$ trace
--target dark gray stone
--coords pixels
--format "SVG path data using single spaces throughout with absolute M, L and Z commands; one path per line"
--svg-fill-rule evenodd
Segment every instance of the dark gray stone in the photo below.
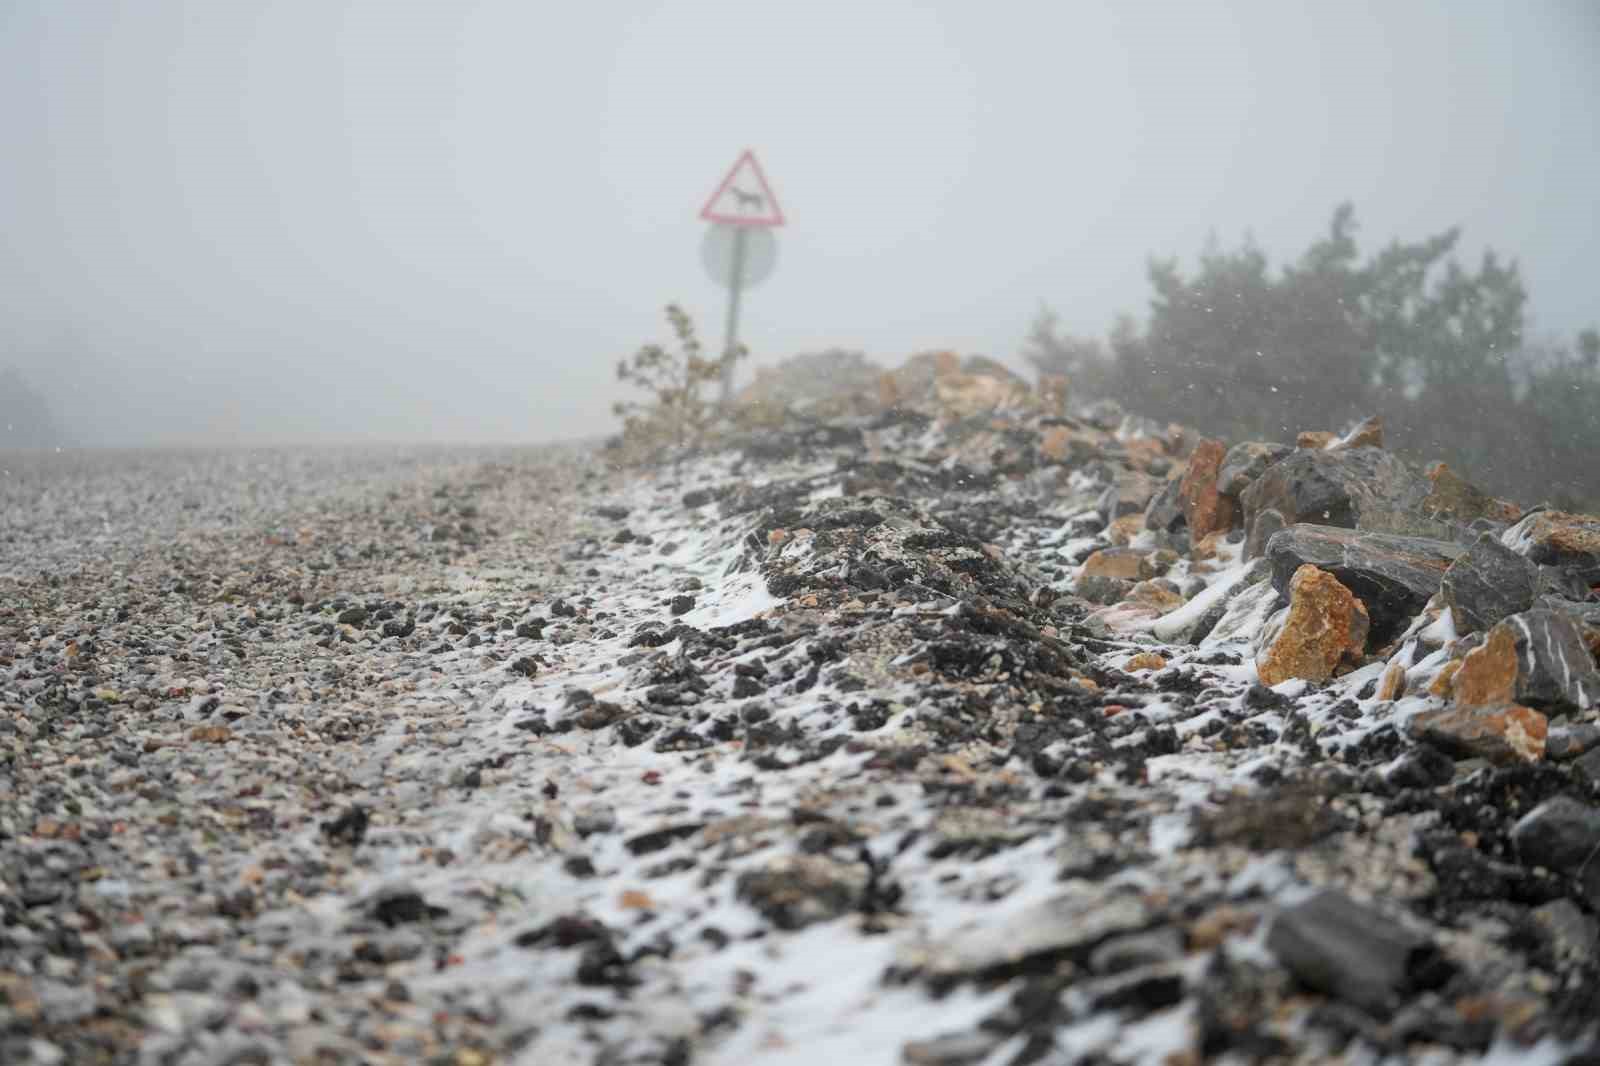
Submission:
M 1181 479 L 1168 479 L 1160 491 L 1152 497 L 1145 511 L 1145 529 L 1171 534 L 1186 524 L 1181 493 Z
M 847 864 L 822 855 L 796 855 L 773 861 L 763 868 L 748 870 L 740 875 L 736 883 L 736 897 L 754 908 L 780 929 L 794 930 L 844 914 L 859 905 L 867 888 L 867 871 L 859 864 Z
M 1269 467 L 1241 494 L 1246 528 L 1251 530 L 1258 515 L 1269 509 L 1279 512 L 1287 526 L 1302 523 L 1411 535 L 1423 532 L 1436 536 L 1442 525 L 1424 517 L 1418 509 L 1432 487 L 1427 478 L 1388 452 L 1371 446 L 1331 451 L 1301 448 Z
M 1219 469 L 1217 480 L 1218 492 L 1236 499 L 1273 464 L 1281 460 L 1294 451 L 1293 446 L 1272 442 L 1251 441 L 1234 444 L 1227 452 Z
M 1247 536 L 1243 554 L 1243 558 L 1252 560 L 1264 557 L 1266 548 L 1272 537 L 1289 525 L 1283 515 L 1275 509 L 1265 508 L 1246 521 Z
M 1304 902 L 1279 912 L 1267 934 L 1267 947 L 1294 976 L 1308 986 L 1372 1012 L 1386 1012 L 1409 991 L 1436 985 L 1444 977 L 1439 950 L 1425 937 L 1372 908 L 1356 903 L 1337 891 L 1324 890 Z
M 1452 561 L 1440 580 L 1441 603 L 1451 608 L 1458 633 L 1483 632 L 1506 616 L 1531 609 L 1539 593 L 1540 578 L 1537 566 L 1503 545 L 1495 536 L 1486 533 L 1479 536 L 1467 551 Z
M 1575 874 L 1587 863 L 1592 866 L 1600 847 L 1600 809 L 1568 796 L 1557 796 L 1540 804 L 1517 821 L 1511 831 L 1511 838 L 1522 861 L 1529 865 L 1539 865 L 1558 872 Z
M 1550 727 L 1547 737 L 1545 752 L 1547 758 L 1560 761 L 1574 759 L 1587 753 L 1600 746 L 1600 724 L 1590 723 L 1580 723 L 1575 725 Z
M 1600 701 L 1600 675 L 1576 622 L 1563 612 L 1538 608 L 1503 619 L 1514 635 L 1519 664 L 1515 695 L 1517 701 L 1538 707 L 1572 707 L 1585 710 Z
M 1376 646 L 1384 643 L 1404 629 L 1438 589 L 1443 573 L 1464 550 L 1460 545 L 1434 539 L 1373 533 L 1322 525 L 1300 524 L 1288 527 L 1271 537 L 1266 549 L 1275 588 L 1286 597 L 1294 572 L 1308 563 L 1330 573 L 1362 601 L 1371 619 L 1371 636 Z
M 1126 579 L 1097 576 L 1087 576 L 1078 579 L 1074 586 L 1075 593 L 1084 600 L 1097 605 L 1109 605 L 1121 602 L 1136 582 Z
M 1600 748 L 1586 752 L 1574 761 L 1574 771 L 1580 779 L 1591 786 L 1600 786 Z
M 1089 963 L 1091 971 L 1100 974 L 1114 974 L 1138 968 L 1176 961 L 1184 955 L 1184 940 L 1182 932 L 1175 926 L 1165 926 L 1151 930 L 1112 937 L 1100 945 L 1091 953 Z
M 1107 524 L 1119 517 L 1143 511 L 1158 488 L 1153 480 L 1146 475 L 1135 473 L 1122 473 L 1117 476 L 1115 482 L 1106 488 L 1097 499 L 1096 511 Z

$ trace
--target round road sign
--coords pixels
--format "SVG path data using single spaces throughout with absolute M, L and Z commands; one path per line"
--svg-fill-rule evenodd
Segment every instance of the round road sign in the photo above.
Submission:
M 770 276 L 775 266 L 777 255 L 777 243 L 771 228 L 717 223 L 708 228 L 701 249 L 702 261 L 710 277 L 719 284 L 732 288 L 736 273 L 740 287 L 750 287 L 758 284 Z

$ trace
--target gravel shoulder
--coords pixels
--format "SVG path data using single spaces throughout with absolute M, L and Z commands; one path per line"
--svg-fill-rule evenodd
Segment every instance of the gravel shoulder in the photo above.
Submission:
M 871 465 L 825 447 L 733 452 L 625 476 L 584 447 L 0 456 L 0 1062 L 43 1063 L 878 1063 L 1317 1061 L 1356 1047 L 1372 1061 L 1571 1062 L 1584 1044 L 1594 968 L 1592 918 L 1553 880 L 1498 869 L 1508 907 L 1452 892 L 1439 836 L 1470 803 L 1528 805 L 1568 787 L 1554 769 L 1427 763 L 1394 728 L 1415 706 L 1373 695 L 1381 661 L 1322 684 L 1260 685 L 1250 649 L 1272 604 L 1251 605 L 1239 543 L 1167 572 L 1200 608 L 1236 599 L 1217 636 L 1189 644 L 1155 625 L 1109 628 L 1075 597 L 1087 555 L 1111 545 L 1093 516 L 1104 486 L 1078 472 L 1000 481 L 909 459 L 909 437 Z M 1393 785 L 1405 772 L 1429 781 L 1437 794 Z M 1488 859 L 1453 869 L 1487 877 Z

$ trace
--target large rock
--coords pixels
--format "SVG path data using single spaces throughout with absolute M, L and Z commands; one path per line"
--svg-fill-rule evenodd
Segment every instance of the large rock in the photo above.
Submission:
M 1370 629 L 1367 611 L 1360 601 L 1332 575 L 1307 564 L 1295 573 L 1289 585 L 1290 605 L 1280 628 L 1262 635 L 1269 637 L 1256 661 L 1261 683 L 1271 686 L 1293 678 L 1319 682 L 1328 680 L 1340 664 L 1360 658 Z
M 1537 707 L 1588 708 L 1600 701 L 1600 673 L 1575 621 L 1563 613 L 1539 608 L 1510 616 L 1492 627 L 1481 644 L 1466 653 L 1459 668 L 1449 677 L 1449 690 L 1454 703 L 1469 706 L 1490 706 L 1513 702 Z
M 1522 817 L 1512 828 L 1511 838 L 1523 863 L 1542 866 L 1574 877 L 1591 906 L 1600 905 L 1600 809 L 1569 796 L 1563 795 L 1546 800 Z
M 1441 527 L 1422 518 L 1416 510 L 1430 489 L 1427 479 L 1390 453 L 1374 447 L 1356 447 L 1343 450 L 1299 449 L 1266 469 L 1241 495 L 1246 530 L 1251 528 L 1262 511 L 1275 510 L 1287 525 L 1302 523 L 1414 535 L 1420 532 L 1439 532 Z
M 1202 439 L 1191 454 L 1179 489 L 1183 514 L 1192 540 L 1198 541 L 1213 532 L 1228 530 L 1233 527 L 1236 507 L 1233 499 L 1220 493 L 1218 487 L 1218 473 L 1225 455 L 1225 445 L 1220 440 Z
M 1440 582 L 1441 602 L 1451 609 L 1456 631 L 1463 634 L 1485 630 L 1507 616 L 1533 608 L 1540 591 L 1540 575 L 1537 565 L 1509 549 L 1494 534 L 1484 533 L 1446 568 Z
M 1545 801 L 1518 820 L 1510 834 L 1522 861 L 1562 872 L 1575 872 L 1585 864 L 1594 861 L 1600 848 L 1600 809 L 1563 794 Z
M 1401 995 L 1436 984 L 1450 973 L 1437 948 L 1425 937 L 1372 908 L 1357 903 L 1335 890 L 1324 890 L 1304 902 L 1280 912 L 1267 933 L 1266 948 L 1305 985 L 1369 1011 L 1381 1014 L 1396 1005 Z
M 1589 586 L 1600 584 L 1600 516 L 1571 514 L 1557 511 L 1541 510 L 1530 513 L 1504 532 L 1502 539 L 1506 546 L 1537 563 L 1555 566 L 1574 572 Z
M 1322 525 L 1300 524 L 1278 531 L 1267 544 L 1265 554 L 1271 565 L 1274 587 L 1286 593 L 1292 578 L 1301 567 L 1310 564 L 1329 573 L 1361 599 L 1371 619 L 1373 640 L 1380 646 L 1402 630 L 1438 589 L 1443 574 L 1464 549 L 1458 544 L 1430 539 L 1373 533 Z

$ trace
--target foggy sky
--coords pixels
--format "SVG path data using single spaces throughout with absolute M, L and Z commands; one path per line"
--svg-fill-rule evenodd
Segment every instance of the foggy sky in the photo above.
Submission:
M 889 362 L 937 346 L 1013 359 L 1041 302 L 1051 304 L 1074 332 L 1103 334 L 1119 311 L 1145 312 L 1149 254 L 1193 257 L 1211 231 L 1229 246 L 1250 232 L 1279 264 L 1321 233 L 1336 202 L 1354 201 L 1364 250 L 1462 225 L 1468 263 L 1487 245 L 1521 261 L 1535 334 L 1566 336 L 1600 319 L 1600 6 L 1593 3 L 1237 3 L 707 2 L 556 4 L 542 1 L 0 2 L 0 354 L 71 407 L 89 442 L 552 439 L 609 430 L 615 359 L 664 334 L 661 305 L 681 301 L 720 344 L 724 295 L 699 265 L 700 205 L 743 148 L 755 148 L 788 214 L 773 278 L 747 295 L 744 338 L 760 362 L 837 345 Z

